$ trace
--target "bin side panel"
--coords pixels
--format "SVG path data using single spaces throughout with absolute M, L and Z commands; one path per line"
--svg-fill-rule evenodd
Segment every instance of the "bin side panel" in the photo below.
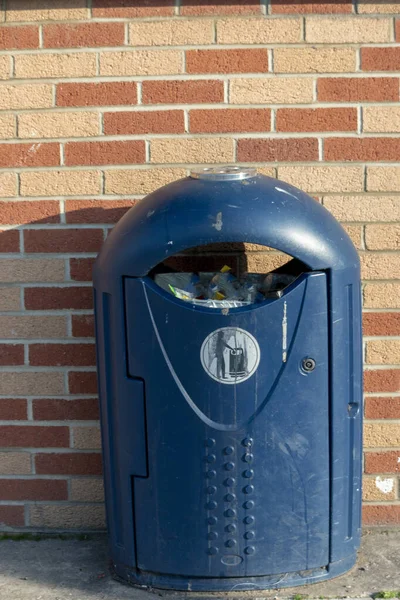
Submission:
M 331 562 L 336 561 L 353 554 L 360 545 L 361 519 L 362 438 L 362 345 L 361 322 L 361 299 L 359 275 L 352 270 L 332 273 L 332 290 L 330 319 L 331 341 L 331 394 L 332 398 L 331 409 L 332 468 L 332 535 Z
M 149 469 L 147 478 L 134 478 L 134 507 L 138 568 L 147 571 L 194 577 L 244 577 L 285 573 L 326 566 L 329 561 L 329 423 L 327 286 L 325 273 L 307 274 L 295 290 L 260 308 L 223 315 L 191 310 L 176 301 L 172 303 L 139 279 L 126 279 L 127 338 L 130 375 L 145 380 Z M 205 339 L 215 330 L 236 327 L 256 339 L 261 354 L 255 374 L 234 385 L 217 381 L 206 372 L 201 360 L 201 351 Z M 305 373 L 300 366 L 304 357 L 314 357 L 317 367 L 311 372 Z M 287 347 L 286 362 L 282 352 L 282 329 L 286 304 Z M 226 356 L 226 367 L 230 369 L 230 359 Z M 238 361 L 234 362 L 238 370 L 242 369 Z M 191 376 L 184 380 L 184 370 Z
M 115 561 L 136 565 L 136 557 L 134 540 L 132 486 L 131 475 L 147 477 L 147 463 L 145 409 L 144 382 L 139 379 L 128 378 L 126 372 L 126 361 L 124 313 L 116 308 L 122 305 L 122 279 L 120 285 L 116 287 L 114 295 L 95 291 L 97 355 L 99 392 L 102 432 L 103 466 L 105 485 L 107 516 L 111 553 Z

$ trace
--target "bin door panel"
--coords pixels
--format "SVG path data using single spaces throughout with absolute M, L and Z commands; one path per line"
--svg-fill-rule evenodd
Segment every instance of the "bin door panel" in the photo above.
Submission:
M 166 297 L 140 279 L 126 279 L 126 311 L 129 375 L 145 379 L 149 469 L 147 478 L 133 478 L 135 535 L 137 552 L 137 567 L 145 571 L 197 577 L 247 577 L 279 574 L 326 566 L 329 561 L 329 451 L 327 297 L 325 273 L 303 275 L 280 299 L 253 308 L 225 314 L 194 310 Z M 217 331 L 208 354 L 214 353 L 214 364 L 203 357 L 206 340 Z M 307 373 L 301 367 L 304 357 L 313 357 L 316 368 Z M 217 356 L 223 359 L 223 370 L 215 364 Z
M 152 365 L 159 369 L 161 364 L 167 364 L 170 374 L 167 381 L 175 380 L 174 392 L 179 390 L 202 420 L 222 429 L 236 429 L 250 420 L 260 411 L 264 402 L 286 366 L 287 354 L 301 314 L 308 277 L 304 275 L 281 299 L 230 313 L 213 310 L 206 310 L 178 300 L 154 284 L 150 285 L 144 280 L 126 279 L 128 318 L 135 316 L 137 323 L 136 332 L 128 325 L 128 364 L 129 374 L 136 377 L 147 368 L 143 353 L 148 351 L 150 341 Z M 142 346 L 138 347 L 138 335 L 142 335 Z M 136 300 L 128 294 L 135 288 Z M 325 281 L 325 274 L 318 274 L 312 277 L 318 277 Z M 144 323 L 149 329 L 146 337 Z

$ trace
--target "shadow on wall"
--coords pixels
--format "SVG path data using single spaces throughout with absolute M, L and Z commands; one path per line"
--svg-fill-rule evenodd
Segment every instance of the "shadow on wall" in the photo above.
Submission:
M 212 15 L 212 8 L 216 6 L 224 7 L 224 13 L 246 14 L 259 13 L 259 7 L 266 7 L 271 4 L 273 13 L 276 8 L 276 12 L 292 12 L 289 7 L 293 7 L 293 12 L 303 12 L 302 5 L 309 5 L 304 12 L 313 13 L 312 5 L 320 6 L 315 12 L 319 14 L 328 13 L 352 13 L 352 0 L 59 0 L 56 8 L 88 8 L 91 4 L 94 17 L 118 17 L 118 14 L 112 14 L 113 10 L 132 8 L 132 15 L 125 14 L 120 16 L 129 17 L 138 17 L 155 16 L 150 11 L 155 8 L 161 9 L 158 16 L 173 16 L 175 7 L 180 7 L 180 14 L 187 16 L 199 14 L 197 8 L 202 7 L 202 15 L 206 14 L 205 8 L 210 6 L 210 15 Z M 54 0 L 4 0 L 6 10 L 27 10 L 54 9 Z M 376 5 L 399 4 L 400 0 L 355 0 L 359 6 L 371 4 Z M 104 10 L 110 9 L 110 13 L 100 14 Z M 321 9 L 321 5 L 328 5 L 326 10 Z
M 93 309 L 92 268 L 96 256 L 112 227 L 137 200 L 57 200 L 10 200 L 1 202 L 0 227 L 0 309 L 4 326 L 1 336 L 10 342 L 1 346 L 0 365 L 9 370 L 25 364 L 24 343 L 29 343 L 28 363 L 31 368 L 68 367 L 69 391 L 70 395 L 96 394 Z M 84 419 L 98 419 L 97 402 L 88 403 Z M 73 418 L 66 414 L 61 420 Z M 61 346 L 60 342 L 66 341 L 70 344 Z M 36 397 L 39 392 L 31 391 Z

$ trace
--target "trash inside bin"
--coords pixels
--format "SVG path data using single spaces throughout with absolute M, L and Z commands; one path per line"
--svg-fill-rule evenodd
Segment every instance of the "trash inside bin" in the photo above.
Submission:
M 346 232 L 322 205 L 293 186 L 240 167 L 209 167 L 159 189 L 135 205 L 114 228 L 97 259 L 94 274 L 96 327 L 106 503 L 113 573 L 126 581 L 144 586 L 193 591 L 221 591 L 277 588 L 319 581 L 342 574 L 354 564 L 360 539 L 362 381 L 360 276 L 358 255 Z M 210 260 L 200 254 L 189 268 L 182 257 L 191 249 L 242 243 L 268 246 L 293 257 L 288 263 L 263 274 Z
M 176 298 L 196 304 L 218 309 L 224 307 L 232 307 L 245 306 L 249 304 L 262 302 L 273 296 L 280 297 L 283 289 L 295 280 L 296 276 L 282 273 L 271 273 L 263 275 L 252 273 L 244 273 L 241 279 L 236 278 L 230 271 L 230 267 L 224 266 L 219 272 L 213 273 L 162 273 L 156 274 L 154 280 L 160 287 L 173 294 Z

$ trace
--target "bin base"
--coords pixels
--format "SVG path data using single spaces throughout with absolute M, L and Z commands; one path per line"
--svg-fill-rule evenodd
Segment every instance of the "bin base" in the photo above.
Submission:
M 356 553 L 341 560 L 330 564 L 325 567 L 306 571 L 295 572 L 266 576 L 233 578 L 229 577 L 213 578 L 195 578 L 147 572 L 134 569 L 125 565 L 112 563 L 111 568 L 115 577 L 133 585 L 144 587 L 196 592 L 239 591 L 276 589 L 288 587 L 294 587 L 318 582 L 334 578 L 343 574 L 352 568 L 356 561 Z

